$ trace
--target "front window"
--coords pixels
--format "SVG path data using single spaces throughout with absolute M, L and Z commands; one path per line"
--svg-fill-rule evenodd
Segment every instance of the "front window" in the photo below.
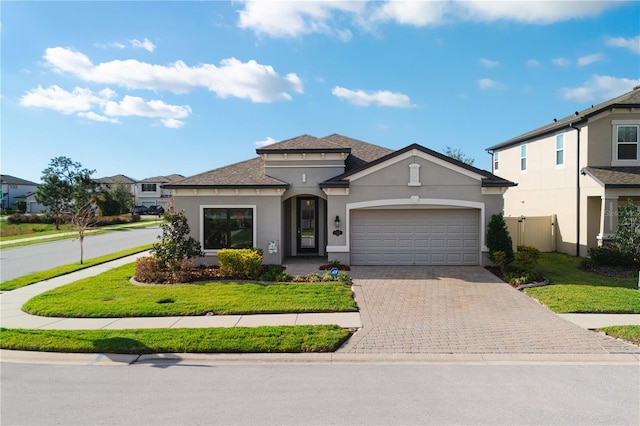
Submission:
M 227 248 L 250 248 L 254 246 L 253 235 L 253 208 L 203 208 L 203 246 L 205 250 L 211 250 Z
M 556 136 L 555 161 L 556 166 L 559 166 L 564 164 L 564 136 L 565 135 L 561 134 Z
M 527 168 L 527 146 L 525 145 L 521 145 L 520 150 L 520 167 L 521 171 L 525 171 Z
M 617 125 L 617 160 L 638 160 L 638 147 L 639 143 L 638 136 L 640 126 L 636 125 Z
M 156 192 L 156 184 L 142 184 L 142 191 L 145 192 Z
M 499 168 L 499 152 L 494 152 L 493 157 L 493 168 L 494 172 L 498 170 Z

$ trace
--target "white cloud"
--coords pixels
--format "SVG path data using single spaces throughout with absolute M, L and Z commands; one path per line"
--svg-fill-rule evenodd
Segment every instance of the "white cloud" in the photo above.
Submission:
M 89 111 L 98 105 L 103 104 L 112 96 L 111 92 L 105 91 L 94 93 L 89 89 L 77 87 L 71 92 L 67 91 L 56 85 L 46 88 L 40 86 L 27 92 L 21 98 L 19 103 L 23 106 L 44 108 L 54 110 L 64 114 L 72 114 L 78 112 Z
M 497 61 L 493 61 L 488 59 L 482 58 L 479 61 L 481 65 L 485 67 L 485 68 L 489 68 L 489 69 L 498 67 L 501 64 Z
M 609 46 L 617 47 L 626 48 L 630 50 L 636 54 L 640 54 L 640 35 L 633 38 L 627 39 L 623 37 L 618 37 L 612 38 L 614 37 L 607 38 L 606 43 Z
M 486 90 L 494 88 L 498 85 L 496 81 L 488 78 L 480 78 L 477 83 L 479 88 L 483 90 Z
M 568 67 L 571 63 L 568 59 L 560 57 L 558 58 L 556 58 L 552 59 L 552 63 L 557 66 L 562 67 Z
M 257 141 L 253 144 L 258 148 L 260 148 L 265 146 L 270 145 L 279 141 L 275 139 L 270 137 L 266 137 L 265 139 L 260 141 Z
M 361 106 L 381 106 L 405 108 L 416 106 L 411 103 L 409 96 L 401 93 L 395 93 L 388 91 L 367 92 L 360 90 L 352 90 L 337 86 L 332 89 L 332 94 L 337 97 L 345 99 L 350 103 Z
M 177 128 L 178 119 L 187 118 L 192 112 L 191 107 L 187 106 L 171 105 L 159 100 L 145 101 L 143 98 L 126 95 L 120 102 L 109 101 L 104 107 L 104 113 L 109 116 L 134 116 L 164 119 L 163 123 L 168 127 Z
M 618 6 L 618 2 L 594 1 L 567 2 L 563 1 L 462 1 L 454 0 L 432 1 L 285 1 L 269 2 L 261 0 L 241 1 L 242 7 L 239 11 L 238 27 L 254 31 L 256 34 L 272 37 L 298 37 L 315 33 L 334 34 L 347 33 L 350 39 L 351 32 L 344 26 L 353 25 L 368 29 L 378 23 L 392 22 L 401 25 L 422 26 L 434 26 L 458 22 L 481 22 L 510 21 L 528 24 L 543 25 L 581 18 L 596 16 L 608 9 Z
M 184 126 L 184 122 L 176 119 L 170 118 L 166 119 L 162 119 L 160 120 L 163 125 L 168 128 L 181 128 Z
M 123 43 L 117 42 L 112 42 L 110 43 L 95 43 L 94 46 L 98 48 L 115 48 L 122 49 L 126 47 Z
M 633 79 L 621 78 L 609 76 L 593 75 L 589 81 L 585 82 L 582 86 L 574 88 L 563 88 L 562 92 L 564 99 L 573 101 L 586 102 L 598 102 L 616 97 L 633 89 L 634 86 L 640 85 L 640 79 Z
M 153 43 L 146 38 L 142 41 L 140 41 L 136 39 L 129 40 L 130 44 L 134 47 L 138 48 L 142 48 L 152 53 L 153 53 L 156 47 Z
M 120 123 L 118 119 L 113 119 L 96 113 L 92 111 L 88 111 L 90 112 L 79 112 L 76 114 L 80 117 L 86 118 L 93 121 L 103 122 L 116 123 Z
M 167 66 L 151 64 L 134 60 L 117 60 L 94 65 L 85 54 L 61 47 L 47 48 L 44 57 L 47 62 L 58 73 L 68 72 L 84 80 L 96 83 L 120 85 L 132 89 L 144 89 L 156 91 L 166 90 L 176 93 L 185 93 L 202 87 L 216 93 L 220 98 L 235 97 L 260 102 L 286 101 L 291 99 L 291 92 L 303 93 L 303 83 L 294 72 L 282 77 L 269 65 L 262 65 L 253 60 L 242 62 L 235 58 L 223 59 L 219 67 L 207 63 L 192 68 L 180 60 Z
M 531 59 L 526 61 L 526 65 L 531 68 L 536 68 L 540 66 L 541 65 L 539 61 L 534 59 Z
M 585 56 L 578 58 L 577 63 L 577 65 L 581 67 L 589 65 L 595 62 L 603 61 L 604 59 L 604 55 L 600 53 L 596 53 L 598 54 L 593 54 Z

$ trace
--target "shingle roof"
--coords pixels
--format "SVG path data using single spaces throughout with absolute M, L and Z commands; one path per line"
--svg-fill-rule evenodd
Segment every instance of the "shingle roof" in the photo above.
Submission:
M 0 182 L 3 183 L 13 185 L 38 185 L 38 184 L 30 181 L 15 177 L 10 175 L 0 174 Z
M 346 161 L 346 170 L 350 170 L 393 152 L 393 150 L 340 135 L 334 134 L 321 138 L 304 134 L 300 136 L 269 145 L 255 150 L 259 154 L 265 153 L 330 151 L 350 153 Z M 274 187 L 287 188 L 290 184 L 265 175 L 264 170 L 264 161 L 259 157 L 209 171 L 163 186 L 170 189 L 189 188 L 241 187 Z
M 119 183 L 128 184 L 132 184 L 136 183 L 136 180 L 127 176 L 122 174 L 117 174 L 119 175 L 110 176 L 97 179 L 95 179 L 96 182 L 106 184 L 115 184 Z
M 487 148 L 487 152 L 497 149 L 520 143 L 527 140 L 555 132 L 561 129 L 570 127 L 573 124 L 585 123 L 589 117 L 600 113 L 610 108 L 640 107 L 640 86 L 636 86 L 633 90 L 620 96 L 591 107 L 579 112 L 577 111 L 573 114 L 533 130 L 511 139 Z
M 175 174 L 171 174 L 173 175 L 163 176 L 159 176 L 147 178 L 140 181 L 137 182 L 139 183 L 170 183 L 175 182 L 181 180 L 185 178 L 183 175 Z
M 640 188 L 640 167 L 587 167 L 582 170 L 606 187 L 604 188 Z

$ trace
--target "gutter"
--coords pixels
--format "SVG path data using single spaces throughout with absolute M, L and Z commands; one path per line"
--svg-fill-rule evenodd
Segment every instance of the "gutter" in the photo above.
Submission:
M 573 129 L 577 131 L 577 146 L 576 159 L 577 163 L 576 184 L 576 257 L 580 257 L 580 231 L 581 217 L 580 213 L 581 207 L 581 195 L 580 178 L 581 174 L 580 163 L 580 154 L 581 128 L 574 126 L 574 122 L 569 123 L 569 128 Z

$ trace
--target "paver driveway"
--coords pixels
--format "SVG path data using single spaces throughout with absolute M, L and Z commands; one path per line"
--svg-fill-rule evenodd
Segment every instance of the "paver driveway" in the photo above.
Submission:
M 539 303 L 509 286 L 481 267 L 373 266 L 354 267 L 349 274 L 354 280 L 354 290 L 361 312 L 363 327 L 338 351 L 350 353 L 428 353 L 485 354 L 489 353 L 556 354 L 560 353 L 583 354 L 640 353 L 639 347 L 579 327 L 561 318 Z

